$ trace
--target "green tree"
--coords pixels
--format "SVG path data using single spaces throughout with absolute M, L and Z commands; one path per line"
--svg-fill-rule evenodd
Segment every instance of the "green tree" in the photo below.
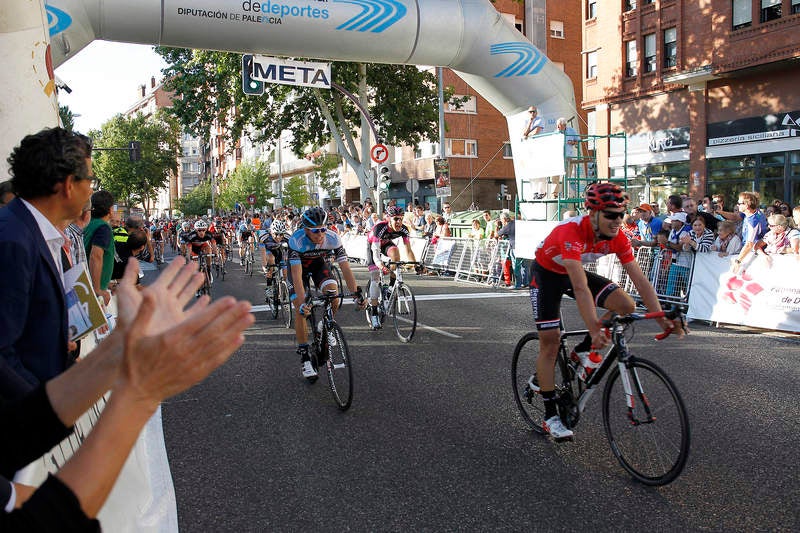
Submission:
M 211 187 L 210 182 L 204 181 L 198 185 L 187 194 L 177 200 L 177 208 L 186 216 L 197 216 L 206 215 L 211 206 Z
M 217 199 L 217 208 L 233 211 L 236 203 L 247 205 L 247 199 L 249 195 L 255 195 L 258 205 L 265 205 L 268 200 L 275 196 L 271 191 L 268 163 L 263 162 L 245 163 L 240 165 L 219 184 L 219 195 Z
M 271 84 L 265 84 L 265 94 L 261 97 L 244 95 L 241 85 L 241 54 L 157 47 L 156 51 L 169 63 L 164 72 L 168 80 L 165 86 L 177 95 L 171 111 L 186 129 L 208 141 L 211 128 L 215 121 L 227 123 L 229 140 L 235 141 L 245 134 L 256 142 L 273 142 L 285 129 L 292 132 L 291 148 L 299 156 L 304 155 L 309 146 L 323 146 L 335 139 L 338 152 L 360 177 L 362 198 L 372 194 L 367 182 L 368 158 L 362 160 L 360 154 L 368 154 L 372 140 L 368 124 L 355 105 L 338 90 L 325 91 L 317 89 Z M 417 146 L 422 140 L 438 139 L 438 101 L 435 76 L 431 72 L 419 70 L 416 66 L 333 62 L 331 68 L 333 81 L 354 96 L 373 118 L 382 140 L 393 145 L 407 144 Z M 448 88 L 445 98 L 450 99 L 453 90 Z M 360 151 L 356 145 L 356 137 L 360 138 Z
M 100 131 L 91 132 L 96 148 L 126 148 L 131 140 L 138 140 L 141 144 L 141 160 L 131 162 L 128 150 L 96 151 L 94 157 L 94 172 L 100 179 L 103 188 L 110 191 L 120 202 L 126 202 L 128 206 L 141 204 L 147 215 L 158 190 L 168 185 L 170 175 L 177 172 L 177 159 L 180 148 L 179 140 L 180 126 L 175 118 L 162 112 L 158 112 L 152 116 L 145 116 L 140 113 L 132 117 L 119 114 L 103 124 Z
M 299 209 L 311 205 L 312 201 L 305 179 L 301 176 L 294 176 L 287 181 L 284 187 L 283 196 L 283 204 L 286 206 L 293 206 Z
M 63 106 L 59 105 L 59 114 L 60 120 L 62 127 L 68 131 L 74 131 L 74 121 L 75 115 L 68 106 Z
M 313 160 L 316 167 L 316 171 L 319 187 L 326 191 L 331 199 L 338 196 L 341 182 L 337 169 L 341 163 L 341 157 L 337 154 L 322 154 Z

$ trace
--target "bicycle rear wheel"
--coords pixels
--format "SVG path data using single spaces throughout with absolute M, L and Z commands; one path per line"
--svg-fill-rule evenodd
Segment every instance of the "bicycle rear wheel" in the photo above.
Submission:
M 639 481 L 647 485 L 666 485 L 678 477 L 686 464 L 690 446 L 690 432 L 688 416 L 681 397 L 671 379 L 655 364 L 646 360 L 631 358 L 625 366 L 625 374 L 621 374 L 619 365 L 609 375 L 603 394 L 603 417 L 606 434 L 613 453 L 626 471 Z M 626 391 L 626 385 L 629 389 L 630 397 Z
M 403 283 L 398 283 L 394 289 L 394 293 L 391 299 L 391 308 L 389 311 L 393 319 L 394 327 L 396 334 L 401 341 L 406 343 L 411 341 L 415 333 L 417 324 L 417 314 L 415 298 L 409 286 Z
M 348 346 L 340 326 L 336 322 L 331 322 L 325 333 L 326 338 L 323 343 L 327 352 L 326 368 L 329 385 L 335 401 L 341 410 L 346 410 L 352 405 L 353 383 L 351 361 Z
M 287 329 L 291 329 L 293 325 L 294 312 L 290 300 L 288 285 L 287 281 L 281 281 L 278 288 L 280 303 L 280 309 L 283 314 L 284 324 Z
M 512 361 L 511 378 L 515 401 L 522 417 L 526 424 L 537 433 L 544 434 L 543 424 L 545 411 L 543 399 L 538 389 L 538 382 L 536 378 L 536 367 L 539 354 L 539 333 L 534 331 L 526 334 L 518 341 L 513 354 Z M 563 349 L 560 348 L 554 371 L 555 392 L 560 414 L 564 423 L 571 427 L 577 422 L 577 416 L 572 416 L 573 406 L 572 376 L 564 375 L 571 372 L 565 363 Z

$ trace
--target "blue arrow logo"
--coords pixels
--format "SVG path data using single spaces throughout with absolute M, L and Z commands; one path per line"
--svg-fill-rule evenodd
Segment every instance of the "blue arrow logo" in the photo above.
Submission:
M 540 51 L 531 44 L 518 42 L 510 42 L 491 45 L 490 50 L 490 55 L 507 54 L 514 54 L 518 57 L 513 63 L 494 76 L 496 77 L 502 77 L 523 76 L 536 74 L 542 69 L 546 62 L 546 57 L 542 55 Z
M 335 29 L 352 31 L 380 33 L 400 20 L 406 15 L 407 11 L 406 7 L 401 3 L 396 0 L 334 0 L 335 3 L 344 3 L 357 5 L 361 8 L 361 12 L 357 15 L 339 26 Z
M 65 12 L 52 6 L 46 5 L 45 7 L 47 15 L 47 19 L 49 30 L 49 35 L 51 38 L 55 35 L 64 31 L 72 24 L 72 18 Z

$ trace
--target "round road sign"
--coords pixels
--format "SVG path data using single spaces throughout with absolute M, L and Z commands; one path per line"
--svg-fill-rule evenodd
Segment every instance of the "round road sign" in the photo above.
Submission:
M 382 144 L 377 144 L 372 146 L 370 153 L 371 158 L 374 162 L 379 164 L 383 163 L 387 161 L 389 156 L 388 150 L 386 146 Z
M 254 205 L 256 201 L 256 197 L 253 195 L 249 195 L 247 199 L 249 204 L 252 205 Z

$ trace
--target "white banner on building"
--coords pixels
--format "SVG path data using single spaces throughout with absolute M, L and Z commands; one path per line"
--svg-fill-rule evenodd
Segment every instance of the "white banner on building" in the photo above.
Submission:
M 761 255 L 746 263 L 737 275 L 731 269 L 732 257 L 719 258 L 716 253 L 696 255 L 687 316 L 691 319 L 695 319 L 795 332 L 800 332 L 800 278 L 797 274 L 800 263 L 795 255 L 771 256 L 770 260 Z

